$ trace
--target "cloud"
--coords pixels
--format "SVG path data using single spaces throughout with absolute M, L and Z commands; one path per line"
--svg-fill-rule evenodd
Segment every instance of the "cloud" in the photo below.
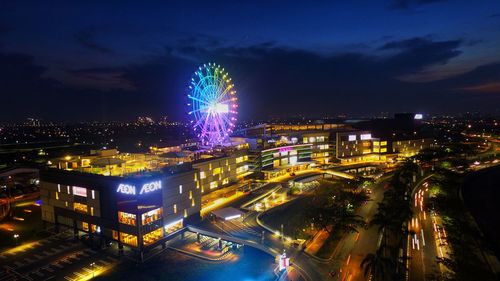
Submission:
M 67 70 L 67 73 L 80 79 L 85 87 L 68 85 L 45 77 L 46 69 L 35 64 L 32 57 L 24 55 L 0 55 L 0 85 L 18 107 L 9 107 L 0 113 L 0 119 L 36 115 L 48 119 L 81 120 L 132 119 L 140 115 L 162 116 L 166 114 L 178 120 L 186 120 L 185 98 L 187 93 L 187 84 L 197 66 L 207 62 L 215 62 L 222 65 L 229 73 L 235 84 L 240 105 L 240 120 L 286 117 L 301 114 L 316 116 L 346 112 L 357 114 L 371 114 L 383 111 L 460 111 L 467 107 L 472 110 L 474 106 L 489 110 L 500 102 L 500 96 L 495 94 L 480 99 L 475 93 L 497 88 L 479 86 L 499 82 L 500 65 L 488 65 L 449 79 L 430 82 L 418 83 L 400 80 L 400 76 L 421 71 L 437 64 L 443 64 L 460 55 L 461 40 L 436 41 L 426 37 L 387 41 L 372 55 L 354 52 L 347 53 L 321 54 L 306 50 L 284 47 L 272 42 L 245 46 L 228 46 L 222 43 L 212 47 L 189 46 L 188 41 L 165 46 L 164 53 L 145 58 L 141 61 L 123 66 L 76 69 Z M 11 71 L 11 65 L 16 65 L 15 71 Z
M 393 68 L 393 74 L 399 76 L 416 73 L 434 65 L 445 64 L 451 59 L 460 55 L 461 51 L 458 49 L 464 42 L 460 40 L 434 41 L 428 38 L 420 37 L 388 42 L 379 48 L 379 50 L 396 52 L 396 54 L 387 58 L 387 67 Z
M 96 28 L 90 28 L 82 30 L 81 30 L 75 34 L 75 38 L 80 45 L 90 50 L 105 54 L 111 54 L 115 52 L 111 49 L 100 44 L 96 42 L 95 37 L 97 30 Z
M 395 10 L 407 10 L 416 7 L 435 3 L 440 2 L 444 2 L 448 0 L 394 0 L 389 4 L 389 8 Z
M 123 70 L 119 68 L 107 67 L 103 67 L 99 68 L 92 68 L 73 70 L 66 70 L 75 80 L 73 80 L 75 84 L 79 84 L 84 86 L 88 88 L 94 88 L 106 91 L 112 89 L 118 89 L 127 91 L 131 91 L 136 90 L 136 87 L 128 80 L 123 77 Z

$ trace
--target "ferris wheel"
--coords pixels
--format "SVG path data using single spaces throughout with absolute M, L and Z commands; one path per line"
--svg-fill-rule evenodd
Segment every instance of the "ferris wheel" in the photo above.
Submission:
M 196 136 L 201 140 L 202 144 L 212 146 L 219 145 L 225 142 L 233 131 L 237 117 L 237 101 L 236 92 L 228 74 L 222 67 L 213 63 L 208 63 L 199 67 L 194 74 L 191 79 L 188 91 L 188 104 L 190 120 L 190 124 L 193 129 Z

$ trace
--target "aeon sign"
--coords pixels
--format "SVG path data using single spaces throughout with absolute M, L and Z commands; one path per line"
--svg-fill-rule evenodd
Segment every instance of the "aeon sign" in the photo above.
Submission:
M 151 192 L 158 190 L 162 188 L 161 183 L 161 181 L 156 181 L 152 182 L 144 184 L 143 185 L 139 193 L 139 194 L 143 194 Z
M 120 184 L 117 189 L 117 192 L 130 195 L 135 195 L 136 193 L 136 189 L 134 185 L 124 184 Z
M 158 190 L 162 188 L 161 181 L 159 180 L 148 183 L 143 184 L 139 192 L 139 194 L 145 194 Z M 117 192 L 120 193 L 130 195 L 136 195 L 136 187 L 135 185 L 125 184 L 120 184 L 117 189 Z

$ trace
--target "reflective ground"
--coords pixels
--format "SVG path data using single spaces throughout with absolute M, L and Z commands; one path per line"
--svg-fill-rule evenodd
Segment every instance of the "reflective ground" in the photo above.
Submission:
M 98 280 L 169 280 L 196 281 L 200 280 L 209 281 L 221 281 L 225 280 L 238 281 L 267 281 L 274 280 L 276 277 L 273 272 L 274 266 L 274 258 L 267 254 L 247 246 L 243 250 L 237 257 L 229 261 L 225 261 L 221 263 L 205 261 L 187 256 L 170 250 L 155 258 L 140 267 L 128 262 L 123 263 L 107 274 L 94 278 Z

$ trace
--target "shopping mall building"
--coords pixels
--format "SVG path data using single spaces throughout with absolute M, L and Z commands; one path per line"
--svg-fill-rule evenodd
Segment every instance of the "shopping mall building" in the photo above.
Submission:
M 66 169 L 52 168 L 40 171 L 40 180 L 42 207 L 42 219 L 46 222 L 52 223 L 58 228 L 63 225 L 72 228 L 76 235 L 87 233 L 93 241 L 97 236 L 100 243 L 111 241 L 117 241 L 120 249 L 125 245 L 137 251 L 142 259 L 143 253 L 154 247 L 164 244 L 174 233 L 182 228 L 186 223 L 199 220 L 201 200 L 201 190 L 196 184 L 197 171 L 189 164 L 163 168 L 154 170 L 144 170 L 140 172 L 130 167 L 119 165 L 114 166 L 92 167 L 80 166 L 86 158 L 76 157 L 72 159 L 61 160 Z M 90 163 L 100 163 L 96 160 L 116 161 L 123 157 L 118 153 L 111 156 L 94 158 Z M 108 169 L 115 169 L 117 175 L 109 175 Z M 127 171 L 116 171 L 131 168 Z M 74 168 L 69 170 L 68 165 Z

